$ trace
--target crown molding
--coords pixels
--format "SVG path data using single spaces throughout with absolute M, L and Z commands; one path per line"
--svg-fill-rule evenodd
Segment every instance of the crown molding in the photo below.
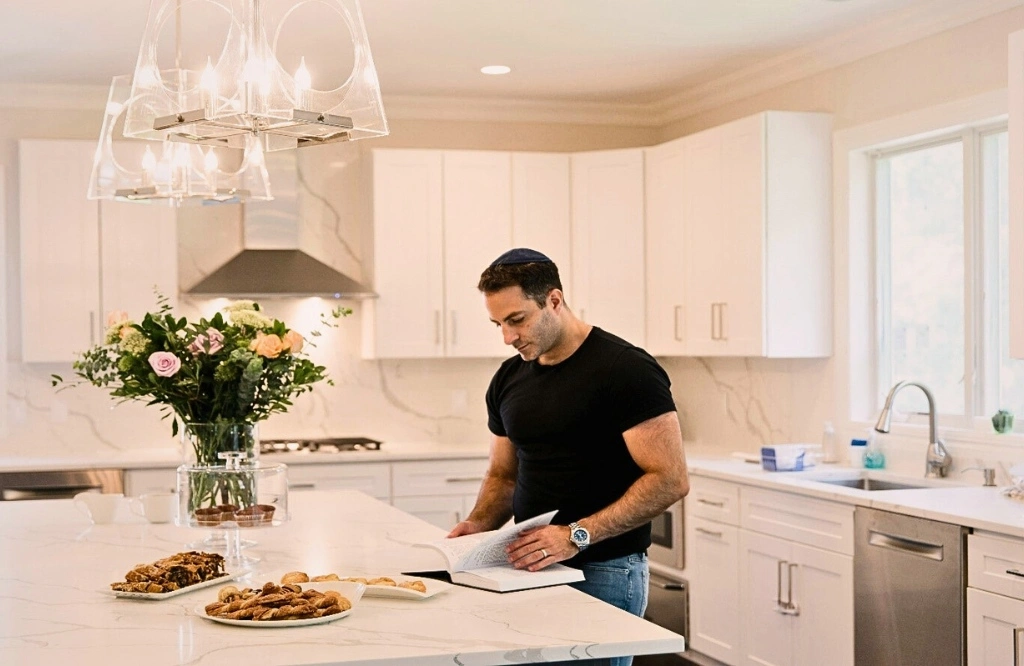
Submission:
M 0 108 L 80 110 L 86 110 L 102 112 L 105 107 L 109 93 L 109 86 L 77 85 L 63 84 L 59 85 L 47 84 L 26 84 L 6 83 L 0 85 Z
M 922 39 L 1024 4 L 1024 0 L 930 0 L 883 18 L 837 34 L 712 80 L 693 86 L 650 105 L 649 111 L 659 126 L 734 102 L 860 59 Z
M 560 123 L 565 124 L 633 126 L 659 128 L 678 120 L 695 115 L 926 37 L 1023 5 L 1023 0 L 929 0 L 886 17 L 843 32 L 692 87 L 653 103 L 624 103 L 554 100 L 401 95 L 384 95 L 387 117 L 398 120 L 421 120 Z M 48 108 L 70 110 L 102 110 L 108 95 L 107 86 L 27 84 L 0 84 L 0 108 Z
M 564 123 L 590 125 L 616 125 L 656 127 L 660 124 L 652 116 L 650 104 L 555 101 L 547 100 L 492 98 L 464 98 L 425 96 L 386 95 L 384 99 L 387 117 L 397 119 L 419 119 L 460 121 Z

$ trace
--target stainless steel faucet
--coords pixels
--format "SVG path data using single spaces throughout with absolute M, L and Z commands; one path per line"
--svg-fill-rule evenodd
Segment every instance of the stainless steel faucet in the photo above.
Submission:
M 875 427 L 876 432 L 889 433 L 891 426 L 891 416 L 894 399 L 897 393 L 906 386 L 916 386 L 924 392 L 928 403 L 929 431 L 929 443 L 926 458 L 926 468 L 925 477 L 936 478 L 946 477 L 951 464 L 951 457 L 937 433 L 937 414 L 933 395 L 925 386 L 917 382 L 905 381 L 900 381 L 892 387 L 888 395 Z

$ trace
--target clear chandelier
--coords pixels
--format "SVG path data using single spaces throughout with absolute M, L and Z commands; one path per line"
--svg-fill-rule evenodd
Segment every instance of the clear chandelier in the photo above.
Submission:
M 175 0 L 151 0 L 149 16 L 140 50 L 125 118 L 124 133 L 128 137 L 179 141 L 245 150 L 255 140 L 263 151 L 269 151 L 387 135 L 389 131 L 381 99 L 380 89 L 358 0 L 201 0 L 227 12 L 229 23 L 222 50 L 189 60 L 206 64 L 202 69 L 160 70 L 157 59 L 158 40 L 165 23 L 176 14 Z M 293 73 L 286 72 L 277 58 L 277 46 L 283 28 L 298 7 L 310 3 L 336 11 L 349 30 L 353 46 L 354 66 L 346 81 L 332 90 L 317 90 L 304 58 Z
M 173 205 L 196 203 L 232 203 L 272 199 L 269 180 L 260 142 L 249 136 L 245 150 L 210 148 L 204 151 L 199 145 L 169 141 L 122 141 L 114 144 L 115 129 L 131 100 L 131 76 L 124 75 L 113 78 L 93 164 L 87 198 L 139 202 L 164 202 Z

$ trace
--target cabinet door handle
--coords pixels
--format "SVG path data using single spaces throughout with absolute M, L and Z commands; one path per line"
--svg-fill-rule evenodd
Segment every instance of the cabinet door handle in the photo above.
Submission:
M 724 508 L 725 502 L 717 502 L 701 498 L 696 500 L 699 504 L 703 504 L 714 507 L 720 508 Z
M 1024 577 L 1024 572 L 1014 569 L 1008 569 L 1007 568 L 1006 573 L 1011 575 L 1020 577 Z
M 1024 627 L 1015 627 L 1013 631 L 1013 654 L 1014 658 L 1013 662 L 1013 666 L 1023 666 L 1020 662 L 1020 637 L 1023 632 L 1024 634 Z
M 96 331 L 96 311 L 89 311 L 89 332 L 90 346 L 95 345 Z
M 784 568 L 787 564 L 787 561 L 781 560 L 777 564 L 777 592 L 776 605 L 777 609 L 781 609 L 783 607 L 782 596 L 782 573 Z
M 288 486 L 289 490 L 310 489 L 316 489 L 316 483 L 289 483 Z
M 483 477 L 476 476 L 478 477 L 449 477 L 445 478 L 445 483 L 459 483 L 466 482 L 483 481 Z
M 723 533 L 719 531 L 715 531 L 700 527 L 695 527 L 695 531 L 705 535 L 720 538 L 723 536 Z
M 717 339 L 715 323 L 716 319 L 716 313 L 717 303 L 710 303 L 710 337 L 712 341 Z
M 725 315 L 724 313 L 728 304 L 726 302 L 718 303 L 718 322 L 719 340 L 725 341 L 729 340 L 724 327 L 725 323 Z
M 435 332 L 435 345 L 441 345 L 441 310 L 435 310 L 434 314 Z
M 673 316 L 674 320 L 673 322 L 674 336 L 673 336 L 676 341 L 681 341 L 682 339 L 679 332 L 679 316 L 682 306 L 676 305 L 673 310 Z

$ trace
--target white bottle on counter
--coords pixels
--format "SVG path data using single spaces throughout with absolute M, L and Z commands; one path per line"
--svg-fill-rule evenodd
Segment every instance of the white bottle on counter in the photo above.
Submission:
M 836 443 L 835 431 L 831 421 L 825 421 L 822 443 L 822 463 L 836 463 L 839 459 Z
M 849 456 L 849 463 L 852 468 L 864 468 L 864 457 L 867 450 L 868 440 L 861 438 L 855 438 L 850 441 Z

